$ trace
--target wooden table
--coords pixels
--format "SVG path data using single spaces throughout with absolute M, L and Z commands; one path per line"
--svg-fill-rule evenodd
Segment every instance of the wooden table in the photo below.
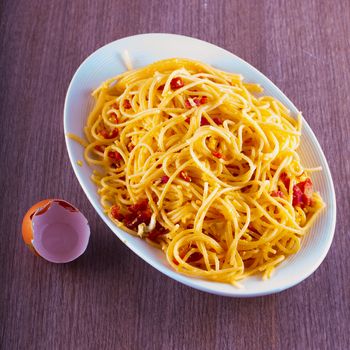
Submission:
M 349 349 L 350 299 L 349 217 L 350 213 L 350 140 L 350 1 L 212 1 L 208 0 L 180 1 L 81 1 L 55 0 L 23 1 L 5 0 L 0 4 L 0 68 L 1 147 L 0 186 L 0 250 L 0 313 L 0 349 Z M 298 106 L 315 132 L 329 161 L 337 193 L 338 214 L 335 238 L 327 258 L 314 274 L 298 286 L 276 295 L 252 299 L 233 299 L 206 294 L 179 284 L 157 272 L 136 256 L 115 237 L 99 218 L 85 197 L 72 171 L 65 146 L 62 119 L 65 94 L 72 75 L 85 57 L 104 44 L 123 37 L 144 32 L 171 32 L 197 37 L 221 46 L 247 60 L 274 81 Z M 92 236 L 87 252 L 75 262 L 64 265 L 51 264 L 33 256 L 22 242 L 20 232 L 21 219 L 28 208 L 41 198 L 63 197 L 78 206 L 90 221 Z

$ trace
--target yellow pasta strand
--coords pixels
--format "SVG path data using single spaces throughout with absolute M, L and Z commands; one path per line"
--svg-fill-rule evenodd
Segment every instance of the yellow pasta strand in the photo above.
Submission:
M 294 119 L 284 105 L 272 97 L 260 95 L 263 90 L 259 85 L 244 82 L 242 76 L 221 71 L 198 61 L 174 58 L 157 62 L 140 69 L 130 70 L 104 83 L 92 93 L 96 102 L 84 128 L 87 142 L 73 137 L 85 147 L 85 158 L 88 164 L 100 167 L 91 178 L 97 186 L 102 205 L 112 221 L 127 232 L 138 235 L 164 251 L 170 266 L 184 274 L 237 285 L 238 281 L 258 272 L 264 279 L 270 277 L 277 265 L 300 249 L 300 241 L 324 205 L 320 195 L 312 190 L 308 172 L 300 163 L 298 152 L 301 132 L 301 117 Z

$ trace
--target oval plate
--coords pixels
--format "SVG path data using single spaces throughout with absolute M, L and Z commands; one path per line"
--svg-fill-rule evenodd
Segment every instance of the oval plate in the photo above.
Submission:
M 242 281 L 244 288 L 237 288 L 228 284 L 218 283 L 190 277 L 177 273 L 169 266 L 163 253 L 140 239 L 132 236 L 116 227 L 103 212 L 95 186 L 90 179 L 92 170 L 86 163 L 81 167 L 77 165 L 77 161 L 83 159 L 83 147 L 66 136 L 66 144 L 72 166 L 80 184 L 91 203 L 99 215 L 112 231 L 136 254 L 155 268 L 171 278 L 191 287 L 207 292 L 226 296 L 241 297 L 248 297 L 265 295 L 279 292 L 298 284 L 314 272 L 324 259 L 330 247 L 334 234 L 336 215 L 336 207 L 334 187 L 327 162 L 320 146 L 313 132 L 304 119 L 299 151 L 303 165 L 307 167 L 322 166 L 323 171 L 312 174 L 315 187 L 320 193 L 325 202 L 326 206 L 308 234 L 303 240 L 300 252 L 287 259 L 277 268 L 274 275 L 267 281 L 262 281 L 261 276 L 253 276 Z M 113 42 L 97 50 L 84 61 L 75 73 L 67 92 L 64 110 L 64 127 L 65 135 L 71 132 L 83 138 L 83 129 L 87 117 L 93 105 L 91 92 L 104 81 L 126 70 L 122 57 L 124 50 L 128 50 L 134 68 L 142 67 L 155 61 L 167 58 L 178 57 L 195 59 L 201 61 L 223 70 L 242 74 L 247 82 L 259 83 L 264 89 L 264 94 L 273 96 L 278 99 L 290 109 L 295 117 L 298 111 L 293 104 L 272 82 L 256 69 L 243 60 L 228 51 L 209 43 L 193 38 L 170 34 L 142 34 L 121 39 Z

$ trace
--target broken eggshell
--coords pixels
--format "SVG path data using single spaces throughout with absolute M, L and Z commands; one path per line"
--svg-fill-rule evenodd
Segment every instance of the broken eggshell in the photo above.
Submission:
M 51 262 L 58 263 L 65 263 L 74 260 L 84 253 L 88 245 L 90 234 L 90 229 L 87 220 L 79 210 L 66 201 L 58 199 L 47 199 L 36 204 L 28 210 L 23 220 L 22 227 L 22 234 L 25 242 L 33 252 Z

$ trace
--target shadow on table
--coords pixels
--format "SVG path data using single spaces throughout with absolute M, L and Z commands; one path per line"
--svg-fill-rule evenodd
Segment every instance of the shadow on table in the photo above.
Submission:
M 122 263 L 132 252 L 128 250 L 116 236 L 112 234 L 106 226 L 101 223 L 96 230 L 92 230 L 92 232 L 88 248 L 84 254 L 74 262 L 67 264 L 67 268 L 72 271 L 79 270 L 84 270 L 105 271 L 119 267 Z

